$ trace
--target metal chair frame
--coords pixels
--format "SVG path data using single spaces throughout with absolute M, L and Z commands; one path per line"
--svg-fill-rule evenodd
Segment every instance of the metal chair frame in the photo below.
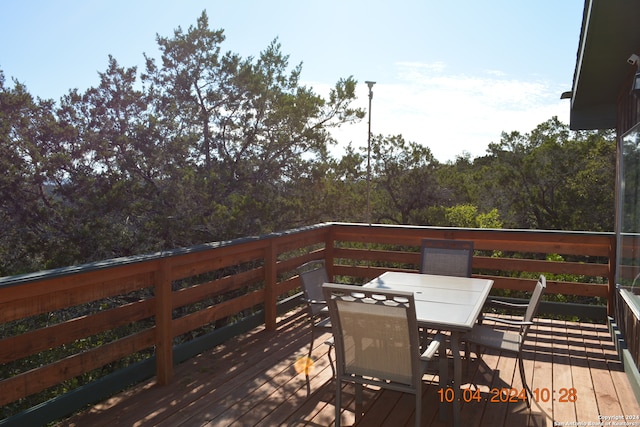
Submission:
M 329 278 L 325 268 L 324 260 L 314 260 L 301 265 L 297 270 L 302 283 L 303 295 L 303 301 L 306 302 L 308 315 L 311 327 L 310 336 L 311 334 L 308 356 L 310 360 L 313 351 L 317 328 L 326 332 L 331 332 L 331 323 L 326 303 L 323 298 L 322 285 L 329 282 Z M 333 338 L 324 341 L 329 347 L 327 354 L 332 371 L 335 376 L 335 370 L 333 361 L 331 355 L 331 349 L 333 346 Z M 309 381 L 308 370 L 304 371 L 308 382 Z
M 532 394 L 530 388 L 526 382 L 523 359 L 523 346 L 530 328 L 534 324 L 533 320 L 537 313 L 542 296 L 546 289 L 546 279 L 544 275 L 540 275 L 539 279 L 535 287 L 531 298 L 528 304 L 516 304 L 498 301 L 492 303 L 504 305 L 502 307 L 513 309 L 513 308 L 524 309 L 525 312 L 522 320 L 515 320 L 484 316 L 484 321 L 489 320 L 498 323 L 518 327 L 518 332 L 499 330 L 487 325 L 476 324 L 471 332 L 464 335 L 462 340 L 466 342 L 465 350 L 467 361 L 469 361 L 470 344 L 474 344 L 478 347 L 490 348 L 517 355 L 518 358 L 519 370 L 523 387 L 526 391 L 525 395 L 527 406 L 530 406 L 530 397 Z M 480 351 L 476 348 L 476 354 L 479 361 L 481 357 Z
M 420 427 L 421 421 L 422 378 L 427 368 L 427 364 L 435 358 L 443 338 L 439 333 L 421 355 L 413 292 L 392 292 L 349 285 L 325 284 L 323 289 L 334 331 L 336 358 L 336 374 L 335 425 L 339 427 L 341 422 L 342 382 L 353 382 L 356 388 L 356 420 L 360 419 L 362 404 L 362 387 L 366 384 L 408 393 L 415 394 L 415 424 Z

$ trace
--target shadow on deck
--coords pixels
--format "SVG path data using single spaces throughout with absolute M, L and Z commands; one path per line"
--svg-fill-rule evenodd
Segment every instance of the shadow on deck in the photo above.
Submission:
M 304 310 L 295 310 L 280 319 L 276 332 L 259 328 L 237 337 L 178 366 L 172 384 L 160 387 L 152 379 L 61 422 L 57 426 L 250 426 L 328 426 L 334 423 L 334 404 L 335 386 L 322 338 L 317 338 L 308 396 L 304 373 L 297 373 L 296 362 L 308 352 L 309 329 Z M 499 391 L 521 388 L 516 359 L 486 352 L 479 362 L 474 357 L 463 386 L 480 392 L 480 402 L 477 393 L 462 393 L 470 400 L 462 405 L 462 426 L 515 426 L 596 425 L 640 425 L 640 408 L 620 363 L 606 325 L 578 323 L 541 319 L 532 330 L 525 357 L 526 378 L 537 397 L 530 409 L 521 401 L 512 402 Z M 365 416 L 356 424 L 364 426 L 413 426 L 414 398 L 401 393 L 367 388 L 364 394 Z M 437 378 L 426 375 L 424 379 L 423 426 L 448 426 L 450 422 L 440 420 Z M 347 384 L 344 391 L 342 425 L 354 425 L 354 388 Z

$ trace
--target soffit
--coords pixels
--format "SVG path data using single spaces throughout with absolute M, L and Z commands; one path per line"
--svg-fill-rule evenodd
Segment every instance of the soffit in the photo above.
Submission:
M 586 0 L 585 5 L 572 92 L 570 125 L 571 129 L 608 129 L 616 127 L 616 119 L 617 99 L 629 74 L 634 72 L 635 68 L 628 64 L 627 60 L 632 53 L 640 53 L 640 0 Z

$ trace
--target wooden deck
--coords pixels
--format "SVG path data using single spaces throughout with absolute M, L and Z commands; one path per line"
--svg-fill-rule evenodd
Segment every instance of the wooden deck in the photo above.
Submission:
M 280 319 L 277 330 L 269 332 L 259 328 L 177 366 L 173 384 L 159 387 L 153 379 L 57 424 L 61 426 L 266 426 L 328 426 L 333 424 L 335 387 L 322 338 L 316 340 L 309 396 L 304 374 L 296 371 L 296 363 L 308 350 L 309 330 L 304 311 L 297 310 Z M 481 393 L 481 402 L 471 401 L 462 405 L 462 426 L 640 425 L 640 406 L 635 398 L 612 343 L 606 326 L 541 319 L 532 331 L 525 362 L 527 380 L 540 398 L 528 409 L 523 402 L 500 402 L 500 395 L 491 389 L 521 388 L 516 359 L 486 352 L 479 363 L 475 358 L 465 378 L 471 388 L 477 387 Z M 414 398 L 397 392 L 381 391 L 369 388 L 364 393 L 365 416 L 356 424 L 364 426 L 413 426 Z M 424 380 L 423 426 L 447 426 L 451 423 L 439 420 L 439 400 L 437 377 L 426 375 Z M 347 385 L 344 392 L 345 406 L 342 417 L 343 425 L 354 425 L 353 386 Z

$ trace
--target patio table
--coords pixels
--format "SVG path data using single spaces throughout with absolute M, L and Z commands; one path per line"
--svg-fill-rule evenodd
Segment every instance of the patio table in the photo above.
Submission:
M 364 287 L 413 292 L 415 299 L 417 323 L 421 327 L 451 332 L 450 343 L 454 366 L 453 394 L 453 419 L 455 427 L 460 425 L 460 415 L 462 366 L 460 352 L 460 336 L 472 329 L 479 315 L 493 285 L 493 280 L 477 278 L 443 276 L 415 273 L 393 272 L 386 272 L 363 286 Z

